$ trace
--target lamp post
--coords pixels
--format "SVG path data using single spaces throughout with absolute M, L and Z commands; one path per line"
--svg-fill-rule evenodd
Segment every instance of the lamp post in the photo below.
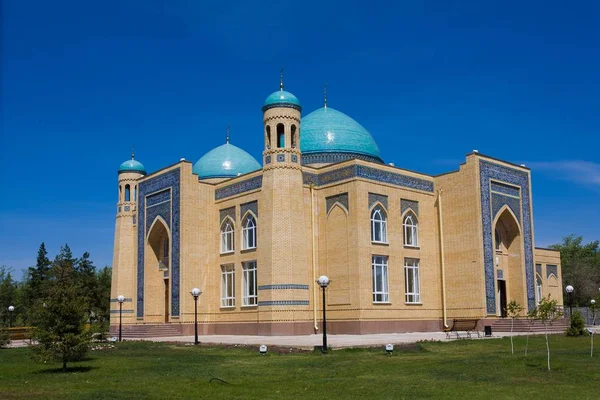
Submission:
M 198 297 L 200 296 L 201 292 L 199 288 L 193 288 L 190 293 L 194 297 L 195 307 L 195 318 L 194 322 L 195 332 L 195 339 L 194 344 L 197 345 L 199 344 L 198 337 L 198 330 L 197 313 L 197 309 Z
M 322 289 L 323 297 L 323 340 L 322 353 L 327 353 L 327 344 L 326 321 L 326 296 L 325 291 L 330 282 L 329 278 L 324 275 L 318 278 L 317 282 Z
M 593 298 L 590 302 L 591 303 L 591 307 L 593 315 L 593 320 L 592 325 L 596 326 L 595 325 L 595 313 L 596 305 L 595 307 L 596 302 Z
M 12 320 L 12 315 L 15 309 L 15 307 L 11 305 L 11 306 L 8 307 L 9 315 L 9 328 L 11 328 Z
M 572 294 L 574 290 L 573 286 L 571 285 L 567 285 L 566 288 L 565 288 L 568 295 L 568 296 L 570 315 L 569 315 L 571 318 L 572 314 Z
M 122 340 L 122 310 L 123 302 L 125 301 L 125 297 L 123 295 L 119 295 L 117 298 L 117 300 L 119 304 L 119 337 L 118 339 L 120 343 Z

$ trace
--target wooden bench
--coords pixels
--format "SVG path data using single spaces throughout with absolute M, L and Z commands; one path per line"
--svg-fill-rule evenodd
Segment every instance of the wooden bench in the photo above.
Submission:
M 482 337 L 477 329 L 477 325 L 479 321 L 478 319 L 454 319 L 452 327 L 447 328 L 443 329 L 446 334 L 447 339 L 450 339 L 450 334 L 455 332 L 457 340 L 461 338 L 458 332 L 466 332 L 467 338 L 471 338 L 471 333 L 475 331 L 480 339 Z

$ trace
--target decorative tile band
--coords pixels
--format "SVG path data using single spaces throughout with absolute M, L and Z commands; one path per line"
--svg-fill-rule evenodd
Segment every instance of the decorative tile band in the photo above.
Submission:
M 126 298 L 125 297 L 124 302 L 131 302 L 133 301 L 132 298 Z M 118 299 L 116 298 L 112 298 L 111 297 L 110 302 L 118 302 Z
M 133 314 L 134 312 L 134 310 L 122 310 L 122 313 L 125 314 Z M 120 310 L 110 310 L 110 313 L 113 314 L 119 314 L 120 312 Z
M 232 221 L 235 221 L 235 206 L 224 209 L 223 209 L 219 211 L 220 219 L 219 218 L 220 223 L 221 225 L 226 217 L 230 217 Z
M 496 314 L 496 302 L 494 269 L 493 228 L 491 181 L 494 180 L 504 182 L 508 184 L 518 186 L 522 195 L 520 214 L 522 222 L 521 228 L 524 241 L 524 251 L 526 274 L 527 301 L 529 310 L 536 307 L 534 287 L 534 269 L 532 228 L 530 208 L 529 185 L 529 177 L 526 172 L 480 159 L 479 167 L 480 173 L 481 203 L 483 238 L 486 297 L 486 306 L 488 314 Z
M 309 286 L 308 285 L 300 284 L 273 284 L 269 285 L 264 285 L 258 286 L 258 290 L 309 290 Z
M 326 213 L 330 213 L 329 212 L 336 202 L 342 205 L 347 209 L 345 210 L 349 210 L 349 208 L 348 193 L 343 193 L 332 196 L 326 198 Z
M 257 218 L 258 216 L 258 202 L 256 201 L 245 203 L 240 205 L 240 220 L 245 216 L 248 211 L 251 211 Z
M 246 192 L 262 188 L 262 175 L 260 175 L 255 177 L 220 188 L 215 190 L 215 200 L 219 200 Z
M 262 107 L 262 111 L 263 113 L 267 110 L 273 108 L 291 108 L 300 111 L 302 110 L 302 106 L 288 103 L 275 103 L 277 104 L 272 104 L 266 105 Z
M 308 300 L 280 300 L 278 301 L 260 301 L 258 302 L 258 306 L 295 306 L 297 305 L 302 306 L 306 306 L 310 305 Z
M 160 203 L 170 201 L 171 197 L 170 190 L 164 190 L 147 196 L 146 201 L 146 207 L 151 207 Z
M 171 316 L 180 316 L 180 169 L 176 168 L 139 184 L 138 220 L 141 222 L 137 225 L 138 233 L 137 266 L 137 293 L 136 314 L 139 319 L 144 317 L 144 257 L 146 232 L 158 214 L 166 221 L 171 232 L 171 276 L 170 280 L 171 286 Z M 149 208 L 146 216 L 146 198 L 155 196 L 156 192 L 163 192 L 169 189 L 171 193 L 171 201 Z
M 369 203 L 369 209 L 370 209 L 377 203 L 378 203 L 382 204 L 385 209 L 388 210 L 388 198 L 387 196 L 373 193 L 368 193 Z
M 317 164 L 327 164 L 336 163 L 353 159 L 357 159 L 381 164 L 384 162 L 379 158 L 362 154 L 351 153 L 341 152 L 337 152 L 333 153 L 307 153 L 302 154 L 301 159 L 302 165 Z
M 419 205 L 418 201 L 409 200 L 405 199 L 401 199 L 401 215 L 404 215 L 405 212 L 410 209 L 418 218 L 419 215 Z
M 326 172 L 319 174 L 307 173 L 303 173 L 304 184 L 313 184 L 316 186 L 321 186 L 341 181 L 352 178 L 359 177 L 368 179 L 397 186 L 420 190 L 433 193 L 434 190 L 433 181 L 422 179 L 387 171 L 383 171 L 373 167 L 358 165 L 349 166 Z
M 516 187 L 497 182 L 492 181 L 491 184 L 491 191 L 496 192 L 512 196 L 519 197 L 520 197 L 520 189 Z

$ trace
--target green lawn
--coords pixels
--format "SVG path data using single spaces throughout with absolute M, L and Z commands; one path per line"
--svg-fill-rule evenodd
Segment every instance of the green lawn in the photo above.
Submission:
M 336 350 L 327 355 L 310 352 L 283 354 L 273 352 L 263 357 L 253 348 L 198 347 L 155 343 L 125 342 L 112 349 L 91 352 L 86 360 L 71 365 L 69 373 L 60 373 L 60 364 L 37 364 L 30 360 L 28 349 L 0 349 L 0 399 L 32 398 L 41 399 L 132 399 L 136 398 L 265 399 L 273 398 L 334 399 L 365 399 L 369 398 L 410 399 L 433 398 L 489 399 L 494 398 L 535 399 L 600 399 L 600 345 L 596 349 L 598 354 L 590 359 L 588 338 L 571 338 L 555 335 L 550 338 L 553 371 L 547 372 L 544 337 L 540 336 L 530 338 L 530 355 L 526 360 L 523 355 L 525 337 L 515 338 L 517 355 L 510 355 L 510 339 L 464 340 L 447 343 L 420 343 L 399 349 L 391 356 L 384 355 L 382 348 Z M 209 382 L 214 376 L 230 383 Z

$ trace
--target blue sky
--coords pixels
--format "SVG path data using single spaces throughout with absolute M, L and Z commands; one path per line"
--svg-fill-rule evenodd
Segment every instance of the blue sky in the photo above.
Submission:
M 598 200 L 600 192 L 600 31 L 598 2 L 530 1 L 390 2 L 318 1 L 204 2 L 191 0 L 149 1 L 57 1 L 4 0 L 2 14 L 0 187 L 5 190 L 0 199 L 0 262 L 18 271 L 34 263 L 38 245 L 44 240 L 53 256 L 64 242 L 78 255 L 88 250 L 98 266 L 111 264 L 117 189 L 117 167 L 128 158 L 134 143 L 138 158 L 150 172 L 184 158 L 194 162 L 210 149 L 224 143 L 226 124 L 231 123 L 232 142 L 260 159 L 262 148 L 261 104 L 266 96 L 278 88 L 279 68 L 285 67 L 285 87 L 299 97 L 307 113 L 321 106 L 323 83 L 328 82 L 328 105 L 352 116 L 370 131 L 381 148 L 383 159 L 400 167 L 435 174 L 455 169 L 471 150 L 532 167 L 536 245 L 546 246 L 573 232 L 589 240 L 600 239 Z

